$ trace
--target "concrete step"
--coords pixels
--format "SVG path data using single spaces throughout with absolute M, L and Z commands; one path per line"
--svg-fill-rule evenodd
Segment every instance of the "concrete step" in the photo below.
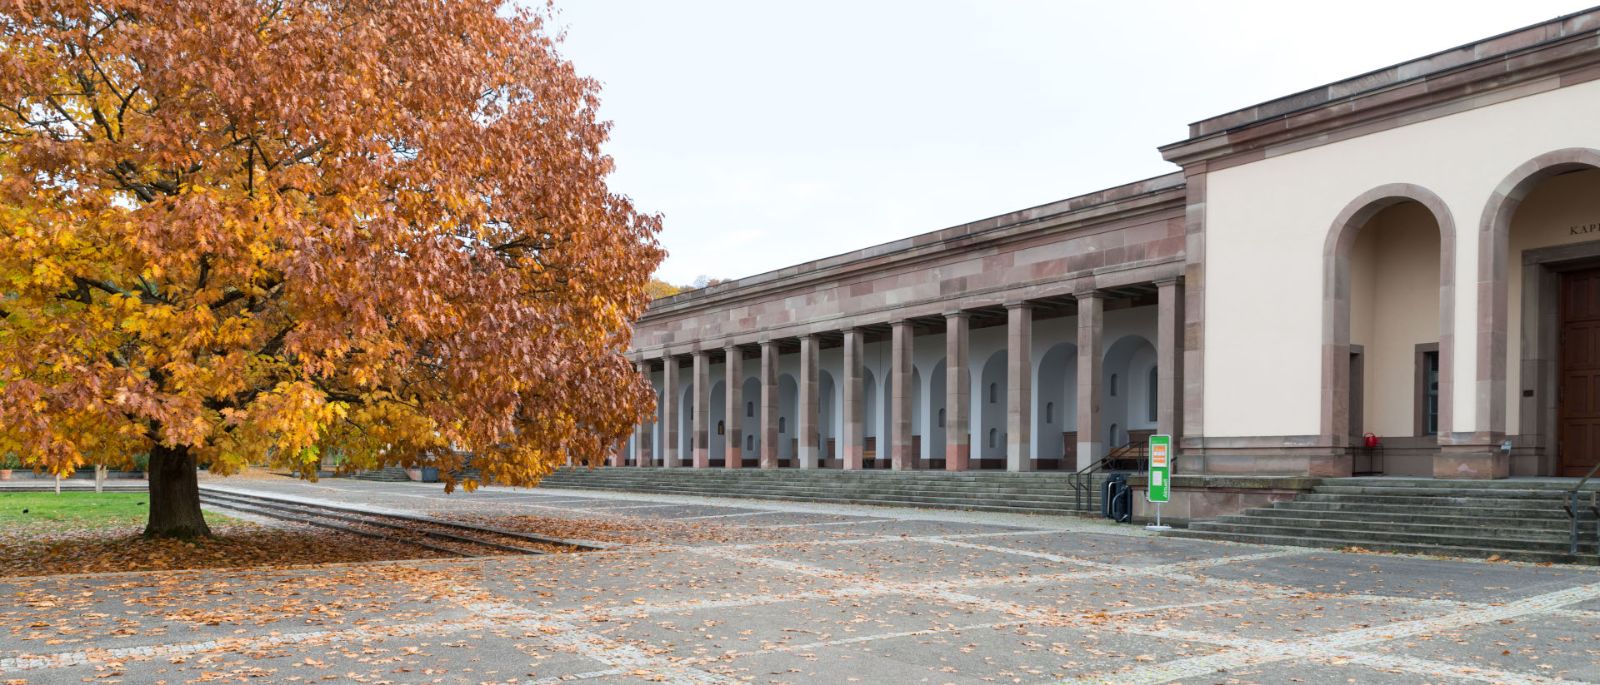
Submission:
M 1600 564 L 1600 556 L 1590 553 L 1573 557 L 1563 552 L 1556 553 L 1515 549 L 1501 549 L 1485 546 L 1451 546 L 1420 544 L 1404 542 L 1371 542 L 1355 543 L 1334 539 L 1307 538 L 1298 536 L 1270 535 L 1196 530 L 1191 528 L 1174 530 L 1166 534 L 1176 537 L 1217 540 L 1268 545 L 1310 547 L 1340 550 L 1354 547 L 1370 551 L 1478 558 L 1496 557 L 1513 561 L 1593 564 Z
M 1298 496 L 1295 501 L 1320 502 L 1362 503 L 1392 506 L 1444 506 L 1492 509 L 1517 509 L 1560 510 L 1564 502 L 1554 499 L 1485 497 L 1475 496 L 1454 496 L 1444 495 L 1424 498 L 1401 495 L 1343 494 L 1312 492 Z
M 1004 507 L 1008 509 L 1020 509 L 1050 511 L 1072 511 L 1077 509 L 1073 501 L 1039 501 L 1017 498 L 969 496 L 940 496 L 895 494 L 891 493 L 845 493 L 823 490 L 807 492 L 788 490 L 741 490 L 736 493 L 715 489 L 671 488 L 630 488 L 629 491 L 712 497 L 724 497 L 734 494 L 738 496 L 762 499 L 821 500 L 845 502 L 870 503 L 898 503 L 925 506 L 939 505 L 962 508 L 969 507 Z M 574 489 L 596 489 L 609 490 L 614 488 L 580 486 Z M 1090 507 L 1098 509 L 1098 499 L 1086 502 Z
M 547 477 L 542 484 L 554 488 L 613 490 L 716 497 L 733 496 L 792 501 L 889 505 L 1027 513 L 1076 514 L 1081 500 L 1066 473 L 1020 474 L 1004 472 L 982 473 L 799 470 L 723 469 L 644 469 L 636 468 L 563 469 Z M 1098 482 L 1086 481 L 1087 488 L 1082 499 L 1083 510 L 1099 511 Z
M 1382 477 L 1323 478 L 1320 485 L 1331 486 L 1345 486 L 1401 488 L 1456 489 L 1466 488 L 1475 489 L 1500 489 L 1521 490 L 1532 489 L 1565 492 L 1577 484 L 1577 479 L 1524 479 L 1474 480 Z M 1583 487 L 1584 492 L 1600 491 L 1600 481 L 1591 481 Z
M 1491 538 L 1514 539 L 1565 544 L 1569 541 L 1569 527 L 1522 527 L 1497 525 L 1493 522 L 1482 522 L 1466 519 L 1451 523 L 1437 523 L 1417 521 L 1392 521 L 1315 518 L 1309 518 L 1253 512 L 1219 517 L 1213 522 L 1238 525 L 1267 526 L 1308 530 L 1343 530 L 1356 529 L 1369 532 L 1386 532 L 1470 539 Z M 1579 530 L 1589 532 L 1588 538 L 1592 539 L 1594 527 L 1591 523 Z
M 1309 511 L 1331 511 L 1400 514 L 1423 516 L 1462 516 L 1489 519 L 1557 519 L 1565 521 L 1569 518 L 1564 509 L 1558 506 L 1546 507 L 1488 507 L 1454 506 L 1444 503 L 1428 505 L 1397 505 L 1380 503 L 1333 500 L 1321 501 L 1305 501 L 1298 499 L 1293 501 L 1275 503 L 1273 508 Z
M 1375 544 L 1404 544 L 1448 548 L 1484 548 L 1552 554 L 1563 554 L 1568 548 L 1567 539 L 1555 540 L 1537 536 L 1522 536 L 1509 538 L 1480 535 L 1469 536 L 1375 530 L 1369 527 L 1323 528 L 1311 528 L 1299 525 L 1275 525 L 1270 522 L 1258 523 L 1229 523 L 1214 521 L 1192 522 L 1190 530 L 1222 533 L 1338 541 L 1346 544 L 1365 547 Z M 1593 540 L 1580 543 L 1580 551 L 1593 552 Z
M 1569 529 L 1569 518 L 1563 514 L 1558 516 L 1522 517 L 1507 517 L 1494 510 L 1487 510 L 1481 515 L 1461 514 L 1475 510 L 1445 509 L 1441 513 L 1427 514 L 1410 511 L 1396 511 L 1384 510 L 1370 511 L 1309 508 L 1302 504 L 1281 503 L 1269 508 L 1259 508 L 1247 510 L 1239 515 L 1283 516 L 1297 518 L 1313 518 L 1328 520 L 1415 523 L 1438 525 L 1458 525 L 1471 526 L 1488 524 L 1521 529 L 1549 529 L 1565 531 Z M 1592 514 L 1580 518 L 1580 529 L 1592 530 L 1596 523 Z
M 1325 494 L 1396 496 L 1426 499 L 1445 497 L 1452 498 L 1468 497 L 1502 499 L 1529 499 L 1566 501 L 1567 490 L 1513 488 L 1485 488 L 1475 487 L 1459 488 L 1403 487 L 1394 486 L 1378 487 L 1363 485 L 1334 485 L 1322 484 L 1314 487 L 1313 492 Z

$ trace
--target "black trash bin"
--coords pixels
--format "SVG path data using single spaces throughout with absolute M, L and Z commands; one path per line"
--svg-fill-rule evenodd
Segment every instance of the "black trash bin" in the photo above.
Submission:
M 1102 486 L 1102 516 L 1117 522 L 1131 522 L 1132 491 L 1127 482 L 1127 473 L 1113 473 L 1108 475 Z

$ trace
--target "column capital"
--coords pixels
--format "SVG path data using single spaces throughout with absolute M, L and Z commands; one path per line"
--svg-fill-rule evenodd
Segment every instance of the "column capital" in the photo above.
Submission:
M 966 318 L 970 317 L 970 312 L 963 310 L 952 310 L 944 313 L 943 316 L 947 319 L 962 318 Z
M 1032 302 L 1024 300 L 1012 300 L 1004 303 L 1004 307 L 1008 310 L 1017 309 L 1031 309 L 1034 305 Z
M 1159 287 L 1168 287 L 1182 285 L 1184 281 L 1183 276 L 1174 276 L 1170 277 L 1156 279 L 1152 282 Z
M 897 319 L 890 319 L 889 324 L 893 327 L 909 326 L 913 322 L 908 318 L 899 318 Z
M 1096 289 L 1090 289 L 1073 293 L 1074 300 L 1097 299 L 1105 299 L 1106 295 L 1103 291 Z

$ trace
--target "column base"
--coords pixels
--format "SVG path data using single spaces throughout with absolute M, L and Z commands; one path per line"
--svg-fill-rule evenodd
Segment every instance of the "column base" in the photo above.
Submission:
M 955 445 L 950 447 L 949 452 L 953 452 L 953 455 L 949 455 L 945 460 L 945 470 L 950 471 L 967 471 L 970 467 L 970 445 Z
M 1502 452 L 1497 444 L 1490 445 L 1477 444 L 1473 445 L 1441 445 L 1440 452 L 1433 460 L 1433 477 L 1443 479 L 1480 479 L 1484 480 L 1508 478 L 1510 474 L 1510 455 Z

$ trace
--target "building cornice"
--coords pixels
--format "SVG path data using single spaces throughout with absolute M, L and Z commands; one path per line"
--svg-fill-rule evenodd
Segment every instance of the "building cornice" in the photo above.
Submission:
M 1213 170 L 1325 144 L 1600 78 L 1600 9 L 1591 9 L 1271 101 L 1190 124 L 1190 138 L 1159 148 L 1165 159 L 1184 166 L 1210 161 Z
M 1183 173 L 1178 172 L 923 234 L 655 300 L 638 322 L 642 325 L 703 310 L 735 306 L 744 301 L 767 299 L 785 291 L 804 291 L 816 283 L 845 281 L 855 277 L 913 265 L 924 260 L 943 258 L 954 252 L 990 248 L 1045 235 L 1078 231 L 1091 232 L 1097 227 L 1181 205 L 1185 200 Z

